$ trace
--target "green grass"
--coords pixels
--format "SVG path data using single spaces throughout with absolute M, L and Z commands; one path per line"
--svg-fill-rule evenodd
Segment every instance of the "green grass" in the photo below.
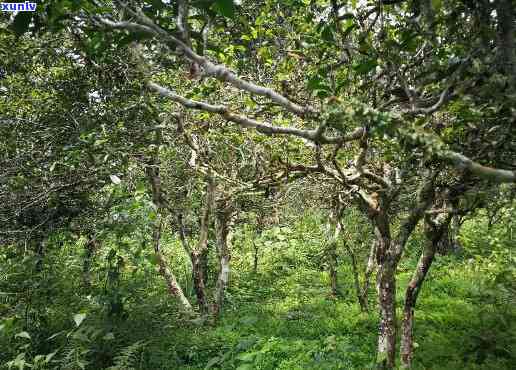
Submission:
M 245 255 L 235 249 L 235 263 L 223 313 L 218 323 L 213 325 L 183 315 L 175 302 L 167 293 L 163 282 L 151 264 L 136 271 L 132 266 L 126 265 L 117 288 L 106 288 L 101 268 L 93 292 L 87 295 L 80 288 L 80 266 L 71 256 L 69 264 L 48 264 L 37 285 L 29 270 L 17 273 L 2 283 L 2 292 L 24 284 L 26 290 L 36 284 L 28 309 L 25 301 L 4 303 L 2 314 L 11 318 L 11 327 L 0 330 L 0 363 L 4 364 L 22 352 L 30 364 L 37 355 L 45 355 L 57 350 L 53 362 L 44 368 L 75 369 L 82 360 L 86 369 L 105 369 L 118 363 L 120 368 L 148 369 L 179 370 L 207 369 L 364 369 L 371 368 L 375 356 L 377 323 L 374 289 L 370 289 L 371 314 L 361 313 L 355 298 L 349 268 L 343 260 L 339 272 L 341 297 L 334 299 L 329 296 L 328 277 L 308 256 L 292 266 L 292 257 L 287 255 L 287 262 L 279 256 L 264 256 L 258 275 L 251 273 Z M 516 316 L 511 301 L 503 301 L 502 288 L 495 284 L 484 271 L 494 262 L 488 259 L 467 262 L 447 257 L 437 261 L 422 289 L 417 305 L 415 327 L 415 369 L 515 369 L 515 328 Z M 415 263 L 415 258 L 407 258 L 398 272 L 398 308 L 402 305 L 405 287 Z M 110 290 L 120 293 L 124 303 L 124 314 L 118 317 L 107 315 L 107 303 L 113 294 Z M 78 311 L 88 314 L 81 327 L 76 330 L 72 318 Z M 31 334 L 31 341 L 13 335 L 23 330 Z M 78 355 L 77 359 L 65 358 L 66 351 Z M 62 331 L 66 332 L 50 341 L 49 336 Z M 78 332 L 66 340 L 64 335 L 74 330 Z M 18 265 L 12 269 L 22 271 Z

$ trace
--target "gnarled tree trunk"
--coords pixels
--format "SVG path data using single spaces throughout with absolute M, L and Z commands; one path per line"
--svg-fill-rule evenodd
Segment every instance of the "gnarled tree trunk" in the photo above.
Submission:
M 413 349 L 413 333 L 414 311 L 415 306 L 419 292 L 433 261 L 438 248 L 439 243 L 443 237 L 447 237 L 447 232 L 450 222 L 450 216 L 447 214 L 440 214 L 434 221 L 429 216 L 425 217 L 425 234 L 426 238 L 424 247 L 416 268 L 406 290 L 403 314 L 400 355 L 402 367 L 407 368 L 412 367 Z
M 377 363 L 379 368 L 392 369 L 395 363 L 396 329 L 396 308 L 395 304 L 396 288 L 396 280 L 395 278 L 397 263 L 392 253 L 392 242 L 390 232 L 390 225 L 386 214 L 382 211 L 373 218 L 374 230 L 377 245 L 376 262 L 378 267 L 377 280 L 377 289 L 380 319 L 379 325 L 377 351 Z
M 391 238 L 390 223 L 389 216 L 387 211 L 390 207 L 395 191 L 391 194 L 387 193 L 380 194 L 376 193 L 370 197 L 362 192 L 362 198 L 368 207 L 368 214 L 372 222 L 376 241 L 376 260 L 378 268 L 377 279 L 377 290 L 380 320 L 379 325 L 377 356 L 376 362 L 379 369 L 393 369 L 395 365 L 396 343 L 396 270 L 408 239 L 426 210 L 430 205 L 433 199 L 433 185 L 434 175 L 431 175 L 422 185 L 418 192 L 418 199 L 406 218 L 401 223 L 399 230 L 394 239 Z

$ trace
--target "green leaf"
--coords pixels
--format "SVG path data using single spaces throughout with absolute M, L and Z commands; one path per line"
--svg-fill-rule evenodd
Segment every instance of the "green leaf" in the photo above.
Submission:
M 64 333 L 64 331 L 59 331 L 61 332 L 58 332 L 52 335 L 48 338 L 47 339 L 48 341 L 51 340 Z
M 107 341 L 112 340 L 116 339 L 115 338 L 114 334 L 111 332 L 109 332 L 103 336 L 102 339 Z
M 138 194 L 145 194 L 146 190 L 146 186 L 145 183 L 141 182 L 139 182 L 136 187 L 135 189 L 135 193 Z
M 209 360 L 204 369 L 210 369 L 215 365 L 219 364 L 219 363 L 221 360 L 221 358 L 217 356 L 218 357 L 214 357 Z
M 241 319 L 240 322 L 245 325 L 253 325 L 259 321 L 258 317 L 254 316 L 246 316 Z
M 159 262 L 157 256 L 153 254 L 147 257 L 148 261 L 153 265 L 158 265 Z
M 346 13 L 344 14 L 339 16 L 339 19 L 344 20 L 354 19 L 356 17 L 351 13 Z
M 330 42 L 334 42 L 334 37 L 333 32 L 334 28 L 332 25 L 328 25 L 322 29 L 321 36 L 323 39 L 324 40 Z
M 214 9 L 220 14 L 225 17 L 232 18 L 236 17 L 235 16 L 235 8 L 233 0 L 216 0 L 215 3 Z
M 165 4 L 160 0 L 151 0 L 152 7 L 157 10 L 163 9 L 165 6 Z
M 237 370 L 251 370 L 256 368 L 251 364 L 247 363 L 246 363 L 243 364 L 237 367 Z
M 353 21 L 347 21 L 350 22 L 348 26 L 347 26 L 343 32 L 343 37 L 347 37 L 357 26 Z
M 56 354 L 58 352 L 54 352 L 47 354 L 45 357 L 45 363 L 49 363 Z
M 74 315 L 73 319 L 77 327 L 79 327 L 86 317 L 86 314 L 82 313 Z
M 365 74 L 369 72 L 375 68 L 378 64 L 376 59 L 370 59 L 360 63 L 358 63 L 353 66 L 353 69 L 360 74 Z
M 255 352 L 251 352 L 249 353 L 245 353 L 239 354 L 236 358 L 241 361 L 244 362 L 253 362 L 255 357 L 256 357 L 256 353 Z
M 15 335 L 15 337 L 20 338 L 24 338 L 30 340 L 31 338 L 31 337 L 28 332 L 24 331 L 21 332 Z
M 440 9 L 442 4 L 442 0 L 431 0 L 432 6 L 434 10 L 438 10 Z
M 10 25 L 9 27 L 15 34 L 15 35 L 19 37 L 25 33 L 28 29 L 33 16 L 33 13 L 29 12 L 19 12 L 15 17 L 13 21 Z
M 312 91 L 317 90 L 322 84 L 322 78 L 318 75 L 316 75 L 311 78 L 310 79 L 307 84 L 307 88 Z

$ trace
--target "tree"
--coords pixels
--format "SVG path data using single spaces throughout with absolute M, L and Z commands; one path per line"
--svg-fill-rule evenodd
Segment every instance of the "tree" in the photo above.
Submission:
M 33 15 L 17 15 L 9 26 L 17 34 L 41 34 L 47 30 L 73 35 L 77 41 L 73 46 L 87 55 L 88 66 L 106 62 L 103 68 L 120 67 L 133 89 L 124 98 L 155 94 L 160 107 L 176 106 L 192 112 L 188 123 L 216 127 L 221 134 L 216 138 L 229 138 L 234 131 L 239 138 L 265 143 L 270 159 L 264 167 L 270 170 L 276 162 L 283 169 L 270 175 L 267 181 L 275 183 L 283 176 L 289 181 L 310 174 L 335 184 L 350 193 L 374 226 L 380 315 L 380 333 L 378 343 L 378 362 L 380 367 L 395 367 L 395 272 L 409 237 L 433 201 L 435 175 L 444 165 L 451 172 L 468 173 L 475 181 L 515 183 L 514 152 L 514 96 L 510 94 L 514 86 L 514 13 L 511 1 L 383 1 L 371 3 L 290 0 L 286 2 L 265 1 L 244 1 L 237 5 L 230 1 L 192 3 L 182 0 L 174 4 L 137 2 L 105 4 L 82 2 L 71 4 L 51 3 Z M 200 263 L 207 248 L 208 224 L 216 189 L 219 194 L 232 193 L 214 174 L 219 172 L 208 157 L 206 169 L 198 172 L 206 179 L 205 208 L 201 213 L 198 246 L 190 251 L 200 306 L 206 308 Z M 136 43 L 138 52 L 129 65 L 110 56 L 106 51 L 114 51 Z M 219 253 L 222 261 L 228 259 L 224 246 L 225 224 L 219 216 Z M 110 96 L 123 82 L 109 80 L 100 96 Z M 149 116 L 136 111 L 130 122 L 145 121 Z M 390 232 L 395 220 L 401 223 L 396 233 Z M 60 184 L 50 190 L 70 188 L 71 184 Z M 29 229 L 45 220 L 27 222 Z M 84 73 L 86 61 L 76 68 Z M 195 140 L 187 140 L 195 153 Z M 226 209 L 227 203 L 220 201 L 221 210 Z M 115 109 L 117 116 L 126 113 Z

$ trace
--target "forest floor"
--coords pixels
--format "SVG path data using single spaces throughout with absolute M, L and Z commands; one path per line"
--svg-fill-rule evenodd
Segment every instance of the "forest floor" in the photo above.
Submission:
M 33 368 L 42 369 L 176 370 L 227 369 L 295 370 L 300 369 L 372 369 L 375 356 L 378 317 L 373 280 L 369 294 L 370 313 L 361 313 L 353 287 L 350 265 L 345 255 L 341 257 L 338 277 L 341 296 L 330 297 L 329 280 L 319 253 L 320 246 L 281 237 L 280 242 L 263 249 L 257 273 L 252 273 L 252 252 L 243 244 L 238 245 L 231 260 L 233 268 L 222 316 L 216 324 L 185 315 L 168 293 L 150 258 L 141 255 L 148 250 L 122 243 L 126 251 L 117 255 L 106 246 L 97 258 L 91 288 L 87 292 L 82 285 L 83 267 L 81 249 L 73 244 L 64 245 L 47 255 L 40 273 L 34 273 L 34 263 L 28 258 L 25 270 L 18 264 L 10 264 L 9 256 L 4 255 L 1 265 L 6 276 L 0 283 L 0 292 L 6 293 L 0 306 L 0 368 L 14 359 L 32 364 L 53 354 L 47 365 Z M 509 252 L 492 252 L 488 256 L 468 257 L 461 255 L 439 256 L 432 267 L 418 299 L 415 317 L 415 369 L 516 369 L 516 310 L 514 304 L 513 258 Z M 406 286 L 418 259 L 417 248 L 411 248 L 398 268 L 397 304 L 399 320 Z M 165 247 L 170 261 L 173 255 L 175 271 L 188 297 L 193 296 L 186 259 L 181 260 L 180 246 L 169 242 Z M 217 266 L 212 260 L 209 276 L 213 276 Z M 17 301 L 7 298 L 18 293 Z
M 217 326 L 199 326 L 197 322 L 179 321 L 174 317 L 166 319 L 167 308 L 160 303 L 148 301 L 131 309 L 131 316 L 119 328 L 119 335 L 128 341 L 145 340 L 146 365 L 154 369 L 204 369 L 209 368 L 236 369 L 371 369 L 375 353 L 377 322 L 373 291 L 371 295 L 371 313 L 361 313 L 352 288 L 350 271 L 341 271 L 339 279 L 343 283 L 340 298 L 329 297 L 327 276 L 324 272 L 301 268 L 277 271 L 270 265 L 269 270 L 256 275 L 249 273 L 236 279 L 228 292 L 227 309 Z M 475 267 L 437 263 L 424 286 L 417 306 L 415 330 L 415 369 L 514 369 L 514 331 L 514 323 L 507 322 L 514 312 L 490 297 L 481 280 L 475 277 Z M 398 307 L 401 307 L 406 284 L 411 274 L 407 265 L 399 274 Z M 141 333 L 149 334 L 142 339 Z

